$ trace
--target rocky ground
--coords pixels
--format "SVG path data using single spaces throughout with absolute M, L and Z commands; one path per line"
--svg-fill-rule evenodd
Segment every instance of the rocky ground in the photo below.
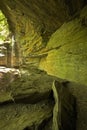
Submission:
M 86 86 L 60 79 L 49 75 L 45 72 L 37 69 L 33 67 L 32 67 L 25 69 L 21 69 L 20 71 L 16 70 L 7 69 L 7 73 L 5 70 L 7 68 L 4 68 L 4 72 L 1 68 L 0 75 L 0 130 L 51 130 L 55 130 L 59 129 L 63 130 L 67 129 L 68 130 L 86 130 L 87 128 L 86 121 L 87 123 L 87 97 L 86 99 L 87 93 L 87 88 Z
M 71 130 L 86 130 L 87 128 L 86 121 L 87 123 L 87 88 L 86 86 L 60 79 L 53 76 L 48 75 L 46 72 L 39 70 L 33 67 L 26 68 L 19 70 L 2 67 L 0 70 L 0 130 L 52 130 L 66 130 L 64 129 Z
M 67 84 L 67 85 L 72 93 L 76 99 L 76 104 L 77 114 L 76 129 L 77 130 L 87 130 L 87 86 L 83 85 L 82 85 L 75 83 L 72 82 L 71 84 L 71 82 Z
M 20 70 L 20 74 L 19 76 L 12 73 L 4 73 L 3 71 L 3 75 L 1 77 L 2 84 L 3 81 L 3 87 L 1 84 L 0 88 L 0 130 L 56 130 L 58 129 L 65 130 L 63 129 L 72 130 L 75 128 L 76 111 L 75 110 L 75 99 L 68 90 L 66 86 L 65 88 L 62 82 L 61 84 L 61 80 L 55 77 L 49 75 L 45 72 L 37 69 L 33 67 L 29 68 Z M 12 79 L 11 81 L 11 77 L 12 75 Z

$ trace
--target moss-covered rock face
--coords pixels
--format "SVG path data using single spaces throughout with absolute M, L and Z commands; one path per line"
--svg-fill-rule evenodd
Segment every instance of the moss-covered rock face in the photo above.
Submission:
M 3 81 L 4 83 L 7 79 L 8 83 L 9 84 L 3 83 L 3 86 L 0 86 L 0 130 L 24 130 L 28 129 L 33 130 L 52 130 L 52 124 L 53 126 L 53 130 L 54 130 L 55 126 L 55 123 L 57 123 L 58 127 L 63 128 L 64 129 L 69 127 L 66 125 L 66 121 L 63 120 L 63 118 L 68 120 L 69 118 L 68 125 L 73 126 L 68 130 L 73 130 L 72 128 L 75 124 L 76 123 L 73 124 L 72 120 L 70 120 L 72 113 L 73 115 L 75 114 L 75 110 L 74 108 L 75 104 L 74 100 L 67 100 L 69 99 L 74 98 L 67 90 L 63 85 L 58 78 L 51 76 L 47 75 L 47 73 L 43 71 L 38 70 L 33 67 L 33 73 L 29 68 L 29 72 L 25 70 L 22 70 L 21 73 L 21 78 L 20 75 L 17 79 L 17 74 L 14 81 L 13 79 L 13 83 L 11 78 L 9 81 L 8 80 L 7 75 Z M 54 81 L 55 79 L 57 83 L 56 87 Z M 66 115 L 65 113 L 65 106 L 67 110 L 67 111 Z M 57 86 L 58 90 L 57 92 L 56 88 Z M 56 117 L 58 117 L 59 121 L 58 121 Z M 62 93 L 61 90 L 61 85 L 62 87 Z M 53 107 L 54 109 L 55 112 L 53 112 Z M 62 98 L 59 97 L 62 95 Z M 55 104 L 55 109 L 54 106 L 54 102 Z M 53 85 L 53 89 L 52 91 L 52 87 Z M 61 115 L 63 114 L 64 116 Z M 64 125 L 59 125 L 62 124 Z M 57 94 L 57 98 L 56 96 Z M 61 105 L 60 103 L 61 101 Z M 68 107 L 67 105 L 68 103 Z M 62 113 L 61 111 L 62 109 Z
M 86 44 L 87 40 L 86 36 L 87 30 L 87 16 L 86 12 L 87 12 L 86 6 L 82 12 L 80 16 L 80 13 L 82 8 L 86 3 L 85 1 L 81 0 L 69 0 L 65 1 L 65 0 L 60 1 L 55 0 L 47 1 L 35 0 L 37 1 L 27 0 L 22 1 L 20 0 L 10 1 L 2 0 L 0 3 L 0 7 L 3 12 L 5 15 L 7 17 L 10 29 L 15 37 L 17 51 L 16 55 L 21 58 L 18 58 L 19 62 L 23 65 L 26 63 L 35 63 L 37 66 L 40 61 L 40 68 L 46 69 L 45 70 L 49 73 L 58 76 L 58 77 L 68 79 L 74 81 L 81 82 L 82 84 L 86 84 L 86 80 L 87 74 L 85 70 L 86 70 Z M 52 36 L 50 35 L 54 32 L 55 32 Z M 71 19 L 75 19 L 71 21 L 70 22 Z M 77 17 L 79 18 L 74 18 Z M 57 30 L 56 32 L 54 31 Z
M 33 105 L 28 104 L 12 104 L 5 106 L 4 104 L 1 109 L 0 107 L 0 124 L 1 122 L 0 129 L 3 130 L 11 130 L 9 129 L 14 130 L 26 130 L 27 128 L 31 130 L 34 130 L 38 128 L 39 126 L 43 121 L 44 119 L 48 120 L 47 119 L 52 116 L 52 104 L 48 104 L 50 103 L 46 101 L 45 102 L 41 102 L 38 104 L 34 104 L 36 105 L 32 104 Z
M 15 41 L 15 56 L 18 57 L 17 60 L 18 63 L 22 64 L 22 67 L 27 68 L 27 75 L 24 70 L 22 73 L 23 75 L 10 84 L 8 81 L 8 74 L 5 79 L 9 84 L 5 84 L 0 86 L 0 119 L 0 130 L 28 130 L 26 129 L 34 130 L 52 130 L 52 126 L 54 130 L 60 129 L 64 130 L 66 129 L 73 130 L 75 125 L 74 119 L 76 119 L 76 115 L 75 110 L 75 101 L 73 97 L 68 91 L 68 87 L 73 94 L 77 99 L 77 113 L 78 111 L 77 120 L 77 125 L 76 123 L 77 130 L 87 130 L 87 111 L 86 107 L 87 105 L 87 101 L 86 86 L 81 86 L 70 82 L 66 82 L 60 83 L 59 78 L 56 85 L 55 81 L 57 78 L 48 75 L 44 72 L 42 72 L 29 66 L 30 63 L 38 66 L 39 68 L 44 70 L 51 75 L 55 75 L 60 78 L 65 79 L 87 85 L 87 66 L 87 35 L 87 6 L 84 6 L 87 4 L 86 0 L 26 0 L 0 0 L 0 8 L 8 20 L 9 28 L 11 31 Z M 32 72 L 32 74 L 28 72 Z
M 13 1 L 7 0 L 1 0 L 0 5 L 0 7 L 3 12 L 7 18 L 8 20 L 10 30 L 14 33 L 12 34 L 15 35 L 15 39 L 17 43 L 17 47 L 19 51 L 20 57 L 23 57 L 20 59 L 20 63 L 21 61 L 26 62 L 25 56 L 28 59 L 33 53 L 37 52 L 45 47 L 52 33 L 56 31 L 65 21 L 69 20 L 76 15 L 79 14 L 79 10 L 83 7 L 85 3 L 84 0 L 62 0 L 63 1 L 57 0 L 47 0 L 49 1 L 43 0 L 45 1 L 39 0 L 22 0 L 24 1 L 18 0 Z M 39 61 L 37 60 L 36 60 L 37 62 Z
M 53 75 L 59 76 L 60 78 L 67 79 L 72 81 L 79 82 L 79 83 L 87 85 L 87 70 L 86 72 L 87 66 L 87 46 L 87 7 L 85 7 L 82 11 L 80 18 L 77 18 L 67 23 L 65 23 L 53 34 L 48 43 L 46 47 L 46 50 L 48 50 L 48 56 L 44 58 L 42 58 L 40 63 L 40 67 L 44 68 L 47 72 Z

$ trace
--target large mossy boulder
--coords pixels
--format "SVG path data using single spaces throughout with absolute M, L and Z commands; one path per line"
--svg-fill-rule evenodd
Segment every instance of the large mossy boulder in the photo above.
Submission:
M 46 130 L 60 130 L 63 126 L 63 130 L 66 128 L 68 129 L 69 125 L 70 127 L 71 125 L 72 129 L 69 130 L 73 130 L 72 124 L 71 119 L 70 119 L 72 115 L 74 118 L 75 111 L 74 107 L 74 99 L 73 97 L 62 84 L 62 80 L 55 77 L 49 75 L 45 72 L 34 68 L 35 67 L 31 67 L 31 70 L 29 67 L 29 70 L 21 70 L 21 76 L 20 76 L 11 82 L 10 82 L 6 85 L 5 83 L 3 91 L 0 91 L 0 130 Z M 68 123 L 66 127 L 64 126 L 66 123 L 64 121 L 66 117 Z M 69 100 L 71 96 L 73 99 L 73 100 Z M 61 105 L 60 106 L 60 101 L 63 104 Z M 60 92 L 61 90 L 62 88 L 62 92 Z M 56 125 L 55 125 L 55 121 L 56 121 Z M 60 123 L 61 124 L 63 125 L 60 126 Z M 57 126 L 58 124 L 58 127 L 55 127 Z M 57 82 L 58 84 L 55 83 Z M 59 109 L 60 107 L 60 111 Z

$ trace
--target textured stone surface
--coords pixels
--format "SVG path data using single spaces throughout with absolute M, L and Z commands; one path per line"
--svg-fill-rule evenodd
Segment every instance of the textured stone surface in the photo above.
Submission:
M 57 30 L 64 22 L 69 20 L 73 18 L 71 17 L 75 17 L 75 15 L 79 14 L 79 12 L 86 2 L 83 0 L 62 0 L 63 1 L 57 0 L 47 0 L 49 1 L 43 0 L 45 1 L 39 0 L 18 0 L 13 1 L 7 0 L 1 0 L 0 5 L 0 7 L 3 12 L 7 18 L 10 30 L 11 30 L 13 35 L 15 35 L 15 39 L 17 43 L 18 52 L 16 54 L 22 59 L 19 59 L 20 64 L 24 58 L 25 61 L 25 57 L 30 57 L 28 56 L 40 50 L 41 50 L 45 47 L 47 43 L 50 38 L 51 34 Z
M 20 98 L 22 103 L 24 98 L 25 99 L 27 100 L 25 102 L 27 103 L 29 99 L 30 104 L 31 103 L 34 103 L 40 101 L 40 100 L 44 100 L 50 97 L 52 84 L 53 80 L 57 78 L 53 77 L 52 77 L 48 75 L 44 72 L 40 72 L 39 70 L 35 70 L 38 72 L 35 73 L 31 72 L 33 73 L 25 72 L 27 71 L 22 72 L 21 76 L 15 75 L 16 71 L 17 70 L 10 70 L 9 72 L 5 73 L 0 73 L 3 74 L 0 78 L 1 83 L 0 86 L 0 103 L 7 102 L 7 101 L 11 101 L 13 102 L 17 100 L 17 102 L 20 102 Z M 33 70 L 34 72 L 34 67 Z
M 1 106 L 0 107 L 0 125 L 1 123 L 0 128 L 2 130 L 24 130 L 26 127 L 26 129 L 29 128 L 31 130 L 31 129 L 33 130 L 38 129 L 38 126 L 45 120 L 46 120 L 52 116 L 52 104 L 48 102 L 50 101 L 43 101 L 45 102 L 40 102 L 37 104 L 32 105 L 28 104 L 24 104 L 20 103 L 21 104 L 12 103 L 14 104 L 9 104 Z
M 82 23 L 81 19 L 76 19 L 64 24 L 53 34 L 48 43 L 46 49 L 48 49 L 48 56 L 44 58 L 41 61 L 41 65 L 39 65 L 49 73 L 53 75 L 55 75 L 61 78 L 66 79 L 77 82 L 87 85 L 87 65 L 87 50 L 86 52 L 87 44 L 87 27 L 85 22 L 85 25 L 82 25 Z M 86 12 L 82 14 L 85 18 L 86 20 L 87 16 L 86 14 L 87 10 L 87 7 L 81 12 Z
M 86 1 L 80 0 L 69 0 L 65 1 L 63 0 L 60 2 L 59 0 L 43 1 L 38 0 L 34 1 L 28 0 L 24 0 L 23 3 L 20 1 L 15 0 L 15 1 L 6 0 L 2 0 L 0 3 L 0 7 L 3 12 L 7 18 L 12 35 L 15 35 L 16 46 L 17 48 L 16 57 L 21 57 L 19 58 L 18 59 L 20 64 L 23 64 L 28 62 L 32 62 L 38 65 L 39 61 L 41 63 L 40 67 L 44 69 L 51 74 L 55 75 L 61 78 L 65 78 L 69 80 L 77 82 L 81 82 L 82 84 L 86 84 L 86 80 L 87 74 L 85 70 L 86 70 L 86 56 L 87 56 L 85 47 L 86 48 L 87 48 L 86 44 L 87 40 L 86 36 L 87 32 L 87 7 L 86 7 L 81 11 L 82 7 L 86 4 Z M 68 21 L 72 19 L 75 19 L 69 22 Z M 55 32 L 52 36 L 50 35 L 54 32 Z M 77 17 L 77 19 L 73 18 Z M 48 39 L 50 39 L 49 41 L 48 43 Z M 56 32 L 54 31 L 57 30 Z
M 62 85 L 66 83 L 61 83 L 58 81 L 54 81 L 53 83 L 52 90 L 53 88 L 53 93 L 55 101 L 55 104 L 53 110 L 53 130 L 67 130 L 65 129 L 70 130 L 75 130 L 76 128 L 76 101 L 74 97 L 74 96 L 71 95 L 66 86 Z
M 54 124 L 54 119 L 59 119 L 57 123 L 58 123 L 59 126 L 59 122 L 61 124 L 60 129 L 65 124 L 64 121 L 65 117 L 69 123 L 68 122 L 68 126 L 64 127 L 63 129 L 69 127 L 69 125 L 71 126 L 72 122 L 70 122 L 70 118 L 71 118 L 74 119 L 70 116 L 73 115 L 74 117 L 74 111 L 75 113 L 73 100 L 69 102 L 69 98 L 67 96 L 72 94 L 70 94 L 63 88 L 65 87 L 61 85 L 60 79 L 57 78 L 52 76 L 47 75 L 46 72 L 41 71 L 32 67 L 31 69 L 29 68 L 30 71 L 22 70 L 21 75 L 22 76 L 17 78 L 11 82 L 8 79 L 8 77 L 4 79 L 1 83 L 4 82 L 2 87 L 1 85 L 0 88 L 0 129 L 3 130 L 10 130 L 8 129 L 16 130 L 14 129 L 23 130 L 29 129 L 34 130 L 52 130 L 53 127 L 53 130 L 54 130 L 55 126 L 52 127 L 52 124 Z M 55 87 L 52 89 L 53 84 L 54 80 L 59 80 L 58 83 L 58 85 L 56 85 L 56 89 L 58 89 L 57 93 L 59 96 L 57 96 L 58 99 L 56 102 L 55 95 Z M 61 110 L 58 109 L 57 118 L 56 117 L 56 115 L 54 111 L 56 104 L 59 109 Z M 66 105 L 68 104 L 67 114 L 64 113 L 66 113 L 64 110 Z M 5 80 L 8 80 L 8 84 L 7 85 Z M 62 89 L 62 93 L 60 93 L 60 89 Z M 63 98 L 60 99 L 60 94 Z M 60 107 L 60 103 L 58 103 L 61 102 L 62 104 Z M 71 108 L 72 110 L 68 109 Z M 69 118 L 66 117 L 71 117 Z M 57 102 L 58 101 L 59 100 L 59 102 Z M 54 105 L 55 103 L 55 107 Z M 70 114 L 69 112 L 70 110 Z M 62 115 L 61 113 L 62 111 Z
M 69 89 L 72 93 L 76 99 L 76 103 L 77 103 L 76 107 L 77 113 L 76 130 L 86 130 L 87 128 L 87 86 L 79 84 L 73 82 L 69 82 L 68 84 L 67 82 L 67 85 Z
M 86 68 L 87 62 L 87 22 L 87 6 L 81 11 L 82 8 L 87 4 L 86 0 L 47 0 L 13 0 L 15 1 L 7 0 L 0 0 L 0 8 L 3 12 L 7 18 L 10 30 L 12 31 L 12 36 L 13 34 L 15 38 L 16 48 L 16 57 L 18 58 L 17 62 L 24 67 L 25 66 L 29 65 L 29 63 L 33 63 L 37 65 L 40 63 L 39 67 L 45 70 L 52 75 L 71 81 L 79 82 L 79 83 L 87 85 L 86 76 L 87 78 L 87 66 Z M 48 81 L 48 76 L 44 77 L 39 76 L 38 78 L 39 74 L 33 74 L 29 78 L 23 74 L 25 78 L 23 77 L 17 80 L 8 86 L 0 86 L 1 92 L 0 90 L 0 95 L 1 107 L 0 105 L 1 113 L 1 124 L 4 125 L 4 128 L 0 128 L 3 130 L 8 128 L 8 130 L 12 128 L 13 130 L 17 129 L 21 130 L 21 126 L 23 130 L 29 129 L 52 130 L 51 123 L 52 125 L 52 111 L 49 120 L 49 115 L 40 108 L 41 112 L 41 119 L 35 108 L 34 114 L 38 117 L 38 123 L 39 124 L 38 128 L 29 122 L 31 121 L 25 118 L 26 115 L 24 111 L 30 115 L 29 109 L 27 109 L 29 101 L 32 103 L 36 103 L 41 100 L 45 100 L 50 98 L 51 90 L 50 86 L 47 87 L 45 83 L 51 81 L 49 84 L 53 82 L 51 78 Z M 72 91 L 74 90 L 74 94 L 77 100 L 77 125 L 76 123 L 77 130 L 86 130 L 86 124 L 87 120 L 86 111 L 86 88 L 79 86 L 74 84 L 74 85 L 70 84 L 69 88 L 73 88 Z M 11 111 L 14 110 L 14 113 L 18 111 L 18 115 L 22 115 L 19 118 L 13 114 L 13 117 Z M 12 117 L 11 119 L 12 124 L 6 125 L 10 117 Z M 20 124 L 22 124 L 18 126 L 14 126 L 14 120 Z M 67 108 L 63 115 L 64 122 L 65 119 Z M 2 119 L 6 116 L 5 120 L 6 122 L 5 124 Z M 36 104 L 36 108 L 42 104 Z M 49 107 L 50 107 L 48 102 L 48 111 L 50 111 Z M 44 119 L 46 115 L 43 114 L 47 114 L 46 120 Z M 33 109 L 35 105 L 32 105 L 32 111 Z M 20 122 L 21 118 L 23 119 L 22 121 L 23 123 Z M 17 107 L 17 111 L 13 108 Z M 32 121 L 36 122 L 36 118 Z M 26 122 L 30 124 L 27 126 Z M 51 99 L 52 104 L 53 99 Z M 64 100 L 63 104 L 66 102 Z M 10 114 L 8 117 L 8 112 Z M 33 80 L 30 78 L 34 78 Z M 30 70 L 33 71 L 33 69 Z M 19 111 L 20 107 L 20 113 Z M 33 101 L 32 99 L 33 96 Z M 3 108 L 2 106 L 3 103 Z M 67 119 L 68 121 L 68 116 Z

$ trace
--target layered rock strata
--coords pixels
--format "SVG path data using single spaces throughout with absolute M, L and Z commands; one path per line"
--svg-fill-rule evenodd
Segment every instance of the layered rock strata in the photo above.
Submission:
M 59 80 L 58 82 L 58 78 L 47 75 L 46 73 L 36 69 L 35 72 L 37 73 L 24 73 L 26 72 L 22 70 L 22 73 L 21 78 L 19 77 L 15 80 L 11 82 L 6 86 L 6 84 L 3 85 L 2 88 L 0 86 L 1 91 L 0 92 L 0 123 L 1 121 L 0 129 L 3 130 L 10 130 L 8 129 L 15 130 L 28 130 L 26 129 L 33 130 L 56 130 L 60 129 L 64 130 L 66 128 L 70 130 L 74 130 L 73 128 L 75 125 L 75 119 L 76 121 L 75 112 L 75 101 L 73 96 L 67 90 Z M 57 127 L 56 128 L 55 123 L 57 123 Z M 65 121 L 66 117 L 68 119 Z M 74 120 L 74 122 L 71 121 Z M 67 122 L 68 124 L 65 123 Z M 61 90 L 62 88 L 62 92 Z

